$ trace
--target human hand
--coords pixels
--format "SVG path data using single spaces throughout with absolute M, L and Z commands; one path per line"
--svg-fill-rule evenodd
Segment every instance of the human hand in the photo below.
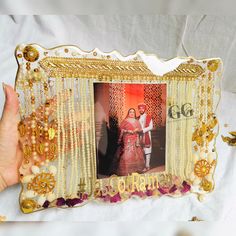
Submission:
M 142 129 L 136 128 L 134 131 L 134 132 L 139 133 L 143 132 L 142 131 Z
M 7 187 L 15 184 L 19 182 L 19 174 L 18 170 L 22 161 L 23 157 L 23 153 L 20 146 L 19 141 L 18 127 L 19 117 L 19 103 L 17 95 L 13 88 L 11 86 L 3 84 L 3 88 L 5 95 L 5 102 L 1 120 L 0 121 L 0 191 L 4 190 Z

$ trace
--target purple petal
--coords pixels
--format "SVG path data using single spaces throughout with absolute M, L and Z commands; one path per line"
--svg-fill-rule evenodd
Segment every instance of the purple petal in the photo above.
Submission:
M 83 200 L 79 198 L 75 198 L 73 199 L 68 199 L 66 200 L 66 204 L 70 207 L 72 207 L 83 202 Z
M 72 205 L 72 199 L 66 199 L 65 204 L 69 207 L 73 206 Z
M 161 194 L 167 194 L 168 193 L 166 189 L 159 187 L 158 189 Z
M 146 196 L 145 195 L 145 193 L 141 191 L 137 191 L 137 190 L 133 192 L 132 191 L 132 195 L 136 195 L 140 197 Z
M 117 203 L 115 202 L 121 201 L 121 197 L 119 193 L 117 193 L 117 194 L 110 198 L 110 202 L 113 203 Z
M 153 195 L 153 191 L 151 190 L 147 190 L 146 193 L 147 196 L 152 196 Z
M 103 196 L 103 200 L 106 201 L 110 201 L 110 195 L 105 195 L 107 196 Z
M 51 203 L 47 200 L 46 200 L 43 205 L 42 207 L 44 208 L 48 208 L 48 207 L 50 204 Z
M 66 202 L 64 198 L 58 198 L 56 204 L 58 207 L 62 206 L 66 204 Z

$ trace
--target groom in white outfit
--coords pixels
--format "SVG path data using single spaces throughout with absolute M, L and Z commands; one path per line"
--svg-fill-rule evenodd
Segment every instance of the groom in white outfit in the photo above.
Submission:
M 150 162 L 152 150 L 151 133 L 152 128 L 153 130 L 153 121 L 151 116 L 146 113 L 147 107 L 145 103 L 139 103 L 138 106 L 138 108 L 140 115 L 138 118 L 142 128 L 141 132 L 142 142 L 144 146 L 145 160 L 145 167 L 144 171 L 146 171 L 150 170 Z

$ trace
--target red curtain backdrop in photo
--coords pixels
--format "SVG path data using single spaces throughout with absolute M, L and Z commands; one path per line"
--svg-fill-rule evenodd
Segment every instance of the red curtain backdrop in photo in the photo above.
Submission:
M 125 103 L 123 107 L 124 111 L 125 116 L 126 115 L 129 108 L 135 108 L 138 117 L 139 114 L 137 104 L 143 102 L 147 104 L 147 113 L 148 113 L 152 116 L 153 120 L 155 126 L 165 126 L 166 118 L 166 84 L 125 84 Z
M 113 126 L 112 122 L 118 122 L 118 125 L 126 116 L 129 108 L 135 108 L 137 117 L 139 114 L 137 105 L 142 102 L 147 103 L 147 111 L 152 117 L 155 126 L 162 127 L 160 126 L 165 126 L 166 118 L 166 91 L 167 89 L 166 84 L 135 84 L 113 83 L 101 83 L 95 85 L 95 109 L 96 123 L 98 124 L 103 120 L 107 122 L 108 124 Z M 113 119 L 109 119 L 110 116 Z
M 138 107 L 138 103 L 144 102 L 144 84 L 125 84 L 125 97 L 124 112 L 126 116 L 127 112 L 130 108 L 134 108 L 136 111 L 136 115 L 139 116 Z

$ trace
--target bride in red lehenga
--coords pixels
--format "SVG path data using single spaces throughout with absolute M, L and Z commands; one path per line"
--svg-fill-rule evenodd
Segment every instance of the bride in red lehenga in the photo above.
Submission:
M 131 108 L 130 108 L 126 117 L 121 123 L 120 128 L 120 133 L 119 142 L 120 146 L 117 151 L 117 155 L 119 163 L 118 166 L 117 174 L 121 176 L 126 176 L 131 173 L 136 172 L 141 173 L 145 166 L 144 156 L 144 152 L 143 149 L 140 144 L 140 140 L 139 133 L 142 129 L 140 124 L 138 120 L 136 118 L 136 114 L 135 109 Z

